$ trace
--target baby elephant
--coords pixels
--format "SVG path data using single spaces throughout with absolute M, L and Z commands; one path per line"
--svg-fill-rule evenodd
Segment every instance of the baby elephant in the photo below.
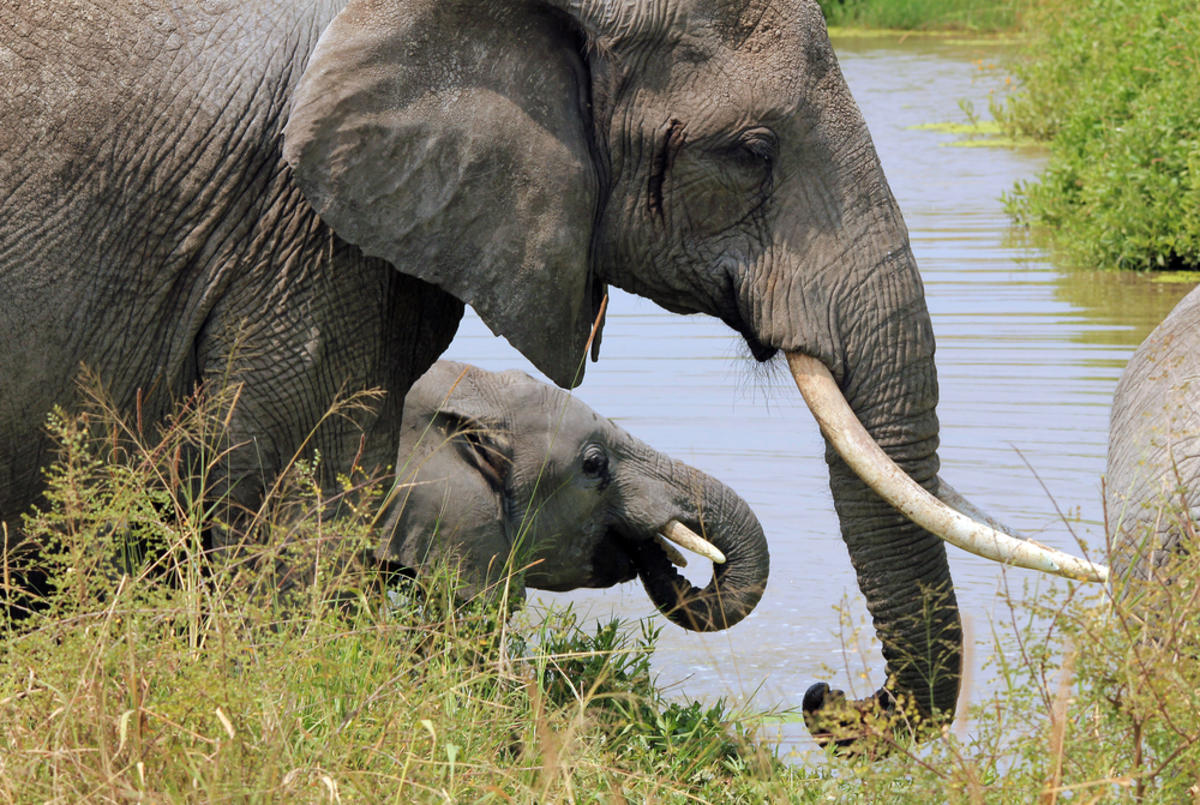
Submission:
M 1141 578 L 1150 578 L 1176 551 L 1196 549 L 1196 528 L 1200 521 L 1200 287 L 1187 295 L 1146 339 L 1130 359 L 1117 387 L 1111 416 L 1106 485 L 1107 518 L 1114 550 L 1113 568 L 1116 579 L 1130 572 Z
M 536 381 L 520 371 L 490 373 L 468 365 L 444 361 L 435 364 L 412 388 L 406 398 L 394 501 L 386 523 L 379 557 L 420 570 L 446 560 L 459 565 L 464 596 L 474 595 L 513 572 L 512 585 L 557 591 L 610 586 L 639 576 L 653 603 L 674 622 L 691 630 L 708 631 L 731 627 L 751 612 L 763 593 L 769 570 L 768 550 L 762 528 L 747 504 L 729 488 L 701 472 L 657 452 L 565 392 Z M 682 559 L 663 536 L 714 560 L 713 580 L 701 591 L 674 570 L 671 558 Z

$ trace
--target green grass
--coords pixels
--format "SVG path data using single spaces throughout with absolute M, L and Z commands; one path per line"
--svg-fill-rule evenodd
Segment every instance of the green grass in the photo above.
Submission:
M 1065 584 L 1014 600 L 1008 622 L 995 624 L 994 681 L 952 728 L 917 746 L 882 724 L 872 741 L 893 751 L 881 759 L 832 758 L 808 768 L 784 764 L 763 735 L 788 714 L 735 711 L 722 702 L 681 701 L 664 696 L 649 669 L 658 630 L 646 624 L 581 624 L 569 609 L 538 620 L 511 617 L 503 593 L 472 604 L 457 600 L 452 567 L 404 584 L 362 561 L 388 482 L 354 473 L 324 490 L 316 461 L 294 461 L 236 549 L 206 554 L 205 530 L 230 527 L 230 512 L 208 481 L 227 443 L 222 434 L 237 388 L 188 400 L 170 421 L 148 433 L 116 414 L 98 392 L 82 414 L 55 413 L 47 423 L 60 445 L 45 505 L 26 520 L 27 531 L 54 550 L 45 565 L 55 582 L 33 615 L 3 624 L 0 656 L 0 801 L 9 802 L 798 802 L 1175 802 L 1191 800 L 1200 764 L 1200 553 L 1179 559 L 1174 585 L 1131 584 L 1115 598 L 1103 587 Z M 21 558 L 9 553 L 0 570 L 7 593 Z
M 818 0 L 829 26 L 922 31 L 965 31 L 983 33 L 1011 31 L 1020 27 L 1024 14 L 1035 0 Z
M 1006 202 L 1016 220 L 1048 230 L 1067 261 L 1080 266 L 1131 269 L 1200 268 L 1200 67 L 1200 6 L 1191 0 L 1148 0 L 1136 4 L 1119 0 L 1092 0 L 1084 4 L 1057 0 L 1045 3 L 1029 26 L 1030 38 L 1023 58 L 1013 65 L 1023 87 L 997 114 L 1009 132 L 1050 142 L 1050 163 L 1035 182 L 1022 183 Z

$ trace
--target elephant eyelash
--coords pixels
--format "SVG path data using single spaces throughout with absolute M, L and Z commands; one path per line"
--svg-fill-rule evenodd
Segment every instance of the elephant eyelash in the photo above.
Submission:
M 595 448 L 586 452 L 581 464 L 581 468 L 584 474 L 594 477 L 602 477 L 607 475 L 608 465 L 609 465 L 608 458 L 600 448 Z
M 608 455 L 602 447 L 593 444 L 586 449 L 581 460 L 580 468 L 583 475 L 588 478 L 598 481 L 597 491 L 603 491 L 611 483 L 610 464 Z
M 740 133 L 736 141 L 730 148 L 738 159 L 760 166 L 764 166 L 769 172 L 773 167 L 777 156 L 778 144 L 778 138 L 771 130 L 764 128 L 753 128 Z

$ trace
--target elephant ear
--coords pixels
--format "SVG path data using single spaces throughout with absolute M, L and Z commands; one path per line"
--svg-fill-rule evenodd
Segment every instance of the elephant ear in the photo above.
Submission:
M 383 529 L 384 542 L 378 552 L 380 557 L 422 571 L 442 564 L 458 568 L 461 597 L 474 597 L 502 579 L 508 567 L 512 544 L 508 531 L 504 501 L 511 461 L 511 446 L 504 425 L 480 414 L 483 404 L 470 387 L 470 381 L 453 371 L 454 364 L 439 363 L 410 391 L 409 400 L 428 391 L 421 383 L 434 388 L 430 393 L 440 395 L 426 409 L 430 414 L 411 422 L 406 411 L 406 427 L 419 434 L 410 455 L 400 457 L 396 495 Z M 430 374 L 439 373 L 445 377 L 431 379 Z
M 584 350 L 604 289 L 591 270 L 591 241 L 597 213 L 599 180 L 594 160 L 589 74 L 581 52 L 582 35 L 567 14 L 529 2 L 460 3 L 441 0 L 351 0 L 323 32 L 299 82 L 284 134 L 284 155 L 305 198 L 339 237 L 469 303 L 494 332 L 501 334 L 555 382 L 570 387 L 581 381 Z

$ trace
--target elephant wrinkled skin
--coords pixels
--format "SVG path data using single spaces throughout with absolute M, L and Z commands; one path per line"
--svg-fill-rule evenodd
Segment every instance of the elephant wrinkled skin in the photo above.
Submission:
M 1181 541 L 1194 542 L 1196 523 L 1200 523 L 1200 288 L 1187 294 L 1132 355 L 1117 386 L 1111 417 L 1106 479 L 1106 509 L 1112 546 L 1114 579 L 1119 581 L 1131 575 L 1151 579 L 1175 552 L 1186 547 Z
M 450 342 L 466 302 L 560 386 L 580 382 L 585 349 L 608 283 L 648 297 L 673 312 L 716 315 L 744 338 L 755 358 L 810 356 L 822 364 L 868 433 L 912 481 L 936 493 L 938 430 L 934 338 L 908 236 L 862 118 L 839 70 L 816 0 L 645 0 L 499 0 L 483 3 L 448 0 L 111 0 L 45 0 L 0 5 L 0 330 L 0 512 L 11 529 L 38 494 L 49 447 L 40 425 L 52 404 L 68 402 L 81 363 L 102 377 L 117 404 L 153 422 L 198 382 L 246 381 L 229 423 L 234 450 L 221 467 L 232 500 L 251 509 L 301 443 L 321 452 L 325 473 L 391 464 L 397 452 L 404 394 Z M 952 714 L 960 683 L 961 629 L 943 543 L 882 500 L 830 446 L 826 452 L 841 529 L 887 659 L 887 688 L 921 714 Z M 382 407 L 353 421 L 334 417 L 303 442 L 342 388 L 386 391 Z M 888 708 L 892 694 L 865 698 L 862 706 Z
M 492 373 L 454 362 L 439 361 L 414 386 L 407 395 L 397 467 L 398 485 L 379 556 L 415 568 L 446 561 L 459 565 L 464 596 L 474 594 L 515 572 L 513 584 L 551 590 L 609 586 L 639 576 L 655 604 L 672 620 L 687 628 L 703 631 L 730 627 L 751 612 L 765 588 L 769 567 L 766 540 L 757 519 L 742 499 L 716 480 L 649 447 L 572 396 L 515 371 Z M 666 562 L 656 546 L 656 534 L 673 519 L 704 535 L 725 557 L 705 590 L 695 589 Z

